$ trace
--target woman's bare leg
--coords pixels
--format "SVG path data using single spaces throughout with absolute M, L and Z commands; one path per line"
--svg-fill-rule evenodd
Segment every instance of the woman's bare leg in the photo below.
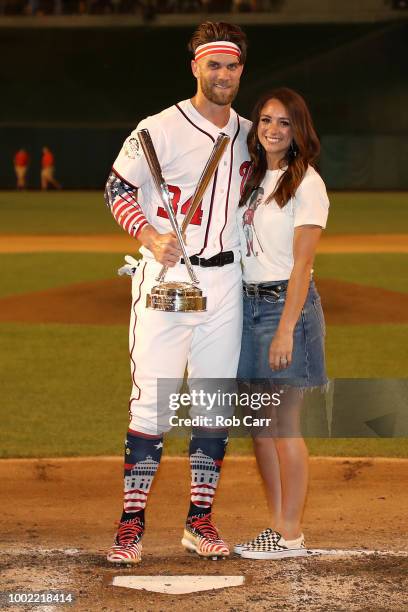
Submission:
M 280 479 L 282 491 L 282 506 L 280 519 L 274 528 L 277 531 L 286 539 L 294 539 L 300 536 L 302 531 L 301 524 L 306 497 L 308 484 L 308 451 L 303 438 L 297 437 L 291 438 L 283 438 L 275 440 L 277 453 L 279 458 L 280 472 Z
M 258 436 L 254 437 L 254 448 L 259 470 L 265 486 L 267 501 L 271 519 L 270 527 L 282 534 L 285 539 L 296 539 L 302 532 L 301 523 L 308 485 L 308 451 L 305 443 L 301 435 L 300 418 L 302 399 L 297 392 L 288 392 L 283 398 L 282 402 L 278 409 L 269 415 L 273 417 L 271 429 L 260 432 Z
M 275 444 L 273 437 L 255 437 L 253 441 L 255 454 L 260 474 L 264 483 L 266 496 L 270 517 L 270 527 L 276 530 L 276 525 L 280 524 L 282 496 L 281 489 L 281 481 L 279 459 Z
M 278 436 L 275 442 L 280 468 L 280 477 L 282 493 L 282 505 L 280 519 L 276 526 L 276 530 L 286 539 L 294 539 L 300 536 L 302 531 L 301 524 L 307 491 L 309 471 L 308 450 L 301 434 L 300 417 L 303 398 L 293 389 L 283 399 L 279 412 Z

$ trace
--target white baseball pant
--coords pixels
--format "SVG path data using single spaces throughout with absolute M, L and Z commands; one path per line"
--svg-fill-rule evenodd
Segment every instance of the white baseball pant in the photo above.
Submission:
M 130 429 L 147 434 L 156 435 L 170 430 L 169 415 L 174 414 L 166 403 L 157 404 L 157 391 L 159 379 L 166 379 L 166 391 L 177 393 L 187 365 L 189 379 L 235 379 L 240 352 L 242 325 L 242 290 L 241 267 L 239 262 L 219 267 L 202 268 L 195 265 L 194 269 L 199 279 L 199 285 L 207 299 L 207 311 L 194 313 L 164 312 L 146 309 L 146 296 L 157 283 L 156 279 L 162 265 L 151 259 L 141 259 L 132 280 L 132 303 L 129 336 L 131 371 L 133 384 L 129 407 L 130 417 Z M 178 264 L 167 272 L 166 281 L 190 282 L 185 264 Z M 189 412 L 192 417 L 205 413 L 205 408 L 195 407 Z

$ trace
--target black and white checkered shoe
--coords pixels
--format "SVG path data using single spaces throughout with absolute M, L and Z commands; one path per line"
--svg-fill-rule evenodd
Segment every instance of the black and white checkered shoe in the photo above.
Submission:
M 255 559 L 280 559 L 290 557 L 304 556 L 308 554 L 305 546 L 303 533 L 298 539 L 290 540 L 286 540 L 277 532 L 270 529 L 263 532 L 255 539 L 253 544 L 243 549 L 241 553 L 242 558 Z
M 271 528 L 267 528 L 258 535 L 253 539 L 245 542 L 236 544 L 234 547 L 234 552 L 240 555 L 242 554 L 243 550 L 247 549 L 251 549 L 253 547 L 261 544 L 268 539 L 269 534 L 273 533 L 273 530 Z

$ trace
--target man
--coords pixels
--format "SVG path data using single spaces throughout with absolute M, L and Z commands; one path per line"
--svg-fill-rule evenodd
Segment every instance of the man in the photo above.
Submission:
M 17 189 L 22 190 L 26 189 L 26 176 L 29 163 L 29 156 L 27 152 L 24 148 L 20 148 L 16 153 L 14 157 L 14 168 L 16 176 L 17 182 Z
M 133 276 L 133 298 L 130 327 L 130 351 L 133 386 L 130 401 L 130 423 L 125 446 L 124 508 L 115 541 L 107 556 L 110 562 L 136 563 L 141 560 L 141 540 L 145 526 L 144 511 L 151 484 L 159 464 L 162 450 L 167 413 L 158 403 L 157 387 L 159 379 L 174 381 L 175 391 L 188 364 L 189 379 L 235 378 L 239 355 L 242 319 L 239 241 L 235 217 L 240 194 L 240 185 L 249 166 L 246 138 L 250 125 L 230 108 L 237 92 L 246 56 L 246 37 L 239 27 L 224 23 L 202 23 L 191 38 L 189 48 L 193 55 L 191 66 L 198 85 L 196 95 L 142 121 L 125 142 L 107 182 L 105 198 L 116 221 L 142 244 L 142 259 Z M 190 199 L 218 135 L 224 131 L 231 139 L 199 208 L 186 231 L 187 250 L 207 300 L 207 312 L 175 313 L 146 309 L 146 296 L 150 291 L 163 264 L 170 268 L 165 280 L 189 281 L 178 243 L 154 185 L 136 133 L 142 129 L 149 129 L 180 226 L 188 208 Z M 226 430 L 210 437 L 201 428 L 193 428 L 189 451 L 191 468 L 191 501 L 182 542 L 184 547 L 203 556 L 227 556 L 230 550 L 219 536 L 211 518 L 211 508 L 227 443 Z
M 55 168 L 55 159 L 54 155 L 50 149 L 45 145 L 42 150 L 41 169 L 41 189 L 46 191 L 49 185 L 53 186 L 56 189 L 61 189 L 60 183 L 56 180 L 54 176 Z

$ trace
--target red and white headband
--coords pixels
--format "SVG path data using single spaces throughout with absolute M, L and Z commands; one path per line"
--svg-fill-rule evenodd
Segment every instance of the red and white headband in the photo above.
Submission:
M 211 42 L 200 45 L 195 49 L 195 54 L 194 58 L 196 62 L 197 61 L 211 54 L 225 54 L 232 55 L 240 59 L 241 55 L 241 51 L 238 45 L 234 43 L 226 41 L 217 41 L 215 42 Z

